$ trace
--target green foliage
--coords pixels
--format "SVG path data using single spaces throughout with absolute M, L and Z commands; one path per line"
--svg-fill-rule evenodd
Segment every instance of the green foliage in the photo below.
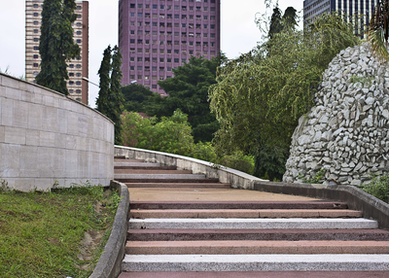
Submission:
M 210 60 L 200 57 L 191 57 L 188 63 L 173 69 L 174 77 L 159 82 L 160 87 L 167 91 L 168 97 L 162 99 L 161 106 L 159 110 L 155 115 L 159 117 L 164 116 L 171 116 L 178 108 L 184 113 L 188 115 L 188 120 L 194 131 L 193 133 L 195 142 L 203 141 L 204 142 L 212 140 L 213 134 L 218 128 L 218 123 L 213 115 L 210 111 L 208 99 L 208 90 L 211 85 L 216 83 L 216 70 L 221 61 L 220 57 L 214 58 Z
M 215 113 L 221 127 L 215 135 L 214 143 L 219 153 L 226 154 L 239 150 L 255 157 L 255 175 L 259 177 L 267 177 L 271 179 L 280 179 L 285 170 L 285 164 L 288 156 L 292 133 L 297 125 L 298 118 L 309 110 L 314 104 L 314 95 L 319 85 L 323 72 L 327 67 L 329 63 L 340 50 L 358 43 L 358 39 L 353 35 L 351 26 L 347 24 L 339 17 L 335 15 L 327 15 L 318 18 L 310 29 L 303 32 L 287 29 L 275 34 L 272 39 L 237 59 L 230 61 L 220 68 L 217 75 L 217 83 L 211 86 L 209 92 L 211 111 Z
M 111 110 L 110 104 L 108 100 L 109 94 L 109 89 L 111 77 L 110 78 L 111 66 L 111 61 L 112 53 L 111 46 L 109 46 L 104 50 L 103 54 L 103 58 L 98 72 L 99 78 L 100 79 L 99 84 L 100 90 L 97 98 L 96 101 L 97 110 L 105 115 Z
M 83 188 L 59 189 L 52 192 L 36 192 L 24 193 L 12 191 L 6 192 L 0 192 L 0 272 L 2 277 L 89 277 L 93 270 L 103 250 L 112 226 L 119 198 L 118 193 L 97 186 Z M 96 235 L 90 245 L 83 241 L 85 234 Z
M 76 5 L 74 0 L 44 0 L 43 4 L 42 17 L 41 34 L 39 48 L 41 59 L 41 71 L 36 77 L 36 82 L 39 84 L 62 93 L 68 95 L 66 80 L 68 80 L 67 61 L 79 57 L 80 53 L 80 47 L 74 42 L 73 35 L 74 33 L 72 23 L 76 20 L 77 16 L 74 12 Z
M 199 142 L 195 144 L 193 148 L 190 156 L 196 158 L 206 161 L 211 162 L 216 162 L 217 160 L 217 155 L 216 155 L 214 147 L 211 142 Z
M 223 157 L 219 159 L 218 163 L 227 167 L 234 169 L 253 175 L 254 171 L 254 159 L 253 157 L 248 155 L 244 155 L 242 151 L 237 151 L 232 154 L 223 156 Z
M 371 44 L 374 51 L 380 57 L 389 62 L 389 49 L 388 51 L 389 45 L 389 0 L 378 0 L 375 8 L 375 12 L 372 16 L 370 22 L 368 32 L 367 34 L 368 40 Z
M 212 162 L 214 162 L 218 159 L 213 146 L 210 142 L 202 142 L 194 143 L 192 134 L 192 130 L 188 122 L 188 117 L 178 109 L 171 117 L 162 117 L 159 121 L 156 117 L 148 118 L 144 117 L 135 112 L 124 112 L 122 118 L 122 139 L 123 145 L 140 148 L 178 154 L 196 158 Z
M 116 45 L 112 50 L 109 45 L 104 51 L 100 68 L 98 72 L 100 79 L 100 90 L 96 102 L 97 110 L 114 122 L 115 130 L 115 144 L 121 144 L 121 115 L 123 108 L 124 97 L 122 93 L 120 82 L 122 77 L 121 66 L 121 53 Z
M 371 182 L 365 185 L 362 185 L 361 188 L 366 192 L 387 203 L 389 203 L 389 176 L 388 174 L 377 177 L 374 177 Z
M 273 8 L 273 13 L 271 17 L 269 29 L 268 36 L 270 39 L 276 34 L 281 32 L 283 28 L 282 21 L 282 15 L 281 11 L 278 6 L 275 6 L 274 10 Z
M 126 86 L 122 87 L 122 91 L 125 100 L 124 107 L 126 111 L 137 112 L 141 112 L 146 114 L 152 116 L 156 115 L 159 111 L 162 111 L 162 97 L 157 93 L 152 92 L 144 86 L 136 83 L 137 84 L 133 84 Z
M 172 117 L 162 117 L 158 123 L 156 118 L 144 118 L 136 112 L 127 112 L 123 114 L 122 119 L 123 132 L 122 133 L 123 145 L 140 148 L 185 155 L 190 155 L 194 142 L 191 133 L 191 128 L 187 121 L 187 115 L 183 114 L 181 111 L 177 110 Z
M 304 183 L 317 184 L 322 184 L 325 180 L 326 169 L 322 168 L 316 172 L 314 176 L 309 179 L 303 180 Z

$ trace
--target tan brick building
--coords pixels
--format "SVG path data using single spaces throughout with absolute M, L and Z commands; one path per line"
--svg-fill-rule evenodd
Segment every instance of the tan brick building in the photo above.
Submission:
M 81 78 L 88 77 L 88 27 L 89 21 L 88 8 L 89 4 L 88 1 L 76 1 L 77 9 L 76 7 L 77 20 L 73 23 L 74 33 L 74 39 L 81 49 L 81 59 L 77 60 L 72 60 L 68 62 L 68 68 L 69 80 L 67 80 L 67 86 L 69 94 L 71 97 L 85 104 L 88 104 L 88 83 Z M 26 0 L 26 7 L 25 14 L 26 22 L 25 26 L 26 30 L 25 41 L 25 70 L 26 80 L 34 83 L 36 75 L 40 72 L 40 66 L 41 60 L 39 52 L 39 46 L 41 31 L 40 32 L 41 20 L 41 13 L 44 0 Z

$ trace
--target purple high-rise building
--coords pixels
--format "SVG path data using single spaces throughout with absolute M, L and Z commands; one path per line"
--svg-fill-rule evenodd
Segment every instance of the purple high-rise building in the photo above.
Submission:
M 208 59 L 218 56 L 220 52 L 220 0 L 119 0 L 119 46 L 122 56 L 122 71 L 123 75 L 122 82 L 124 86 L 133 83 L 141 84 L 153 91 L 162 94 L 166 93 L 156 84 L 160 81 L 173 76 L 172 70 L 188 61 L 191 56 L 203 57 Z

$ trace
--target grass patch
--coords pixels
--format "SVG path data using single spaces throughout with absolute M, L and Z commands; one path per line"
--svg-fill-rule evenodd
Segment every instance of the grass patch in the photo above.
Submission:
M 96 186 L 56 190 L 45 193 L 38 192 L 24 193 L 12 191 L 0 191 L 0 277 L 86 277 L 90 276 L 99 258 L 110 233 L 113 221 L 119 201 L 118 192 Z

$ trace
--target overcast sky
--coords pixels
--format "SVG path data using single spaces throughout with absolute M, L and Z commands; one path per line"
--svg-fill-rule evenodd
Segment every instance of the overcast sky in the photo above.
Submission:
M 255 15 L 267 11 L 263 0 L 221 0 L 221 50 L 230 58 L 236 58 L 242 53 L 246 53 L 254 47 L 261 38 L 261 34 L 254 22 Z M 25 0 L 0 0 L 0 33 L 1 37 L 0 50 L 0 69 L 3 73 L 6 69 L 9 74 L 18 77 L 24 76 L 25 66 Z M 89 0 L 89 78 L 93 83 L 98 83 L 98 79 L 97 72 L 100 66 L 103 51 L 109 45 L 113 46 L 118 44 L 118 0 Z M 292 6 L 299 11 L 302 11 L 303 0 L 279 0 L 279 7 L 283 12 L 288 6 Z M 98 88 L 93 85 L 89 85 L 89 103 L 93 108 L 97 95 Z

